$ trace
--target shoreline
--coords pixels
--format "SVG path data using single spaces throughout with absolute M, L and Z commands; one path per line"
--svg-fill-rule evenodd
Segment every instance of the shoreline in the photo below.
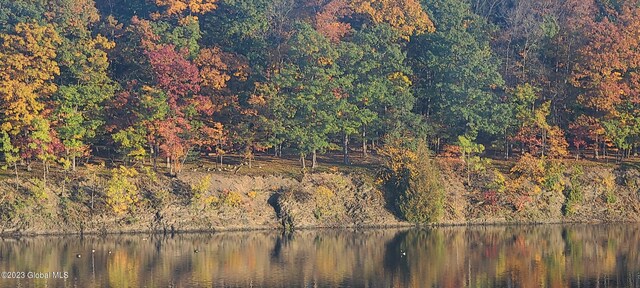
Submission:
M 414 224 L 410 223 L 390 225 L 343 226 L 313 226 L 301 227 L 290 230 L 286 230 L 281 227 L 231 227 L 227 228 L 223 227 L 212 230 L 203 229 L 183 230 L 178 230 L 171 232 L 159 230 L 129 230 L 100 232 L 96 231 L 80 232 L 47 231 L 20 233 L 10 232 L 4 232 L 0 233 L 0 239 L 34 238 L 37 237 L 70 237 L 75 236 L 79 237 L 92 236 L 107 237 L 121 235 L 148 235 L 155 236 L 200 234 L 204 235 L 209 234 L 236 232 L 269 232 L 292 233 L 300 231 L 338 231 L 349 230 L 353 231 L 370 230 L 405 229 L 428 229 L 451 228 L 505 227 L 527 227 L 550 226 L 589 226 L 608 225 L 640 223 L 637 221 L 604 221 L 597 220 L 593 221 L 578 221 L 526 222 L 485 222 L 481 223 L 472 221 L 465 223 L 446 223 Z
M 372 170 L 354 173 L 322 172 L 293 177 L 276 174 L 266 175 L 238 175 L 227 173 L 185 172 L 175 177 L 143 170 L 135 177 L 119 179 L 136 188 L 133 202 L 125 203 L 124 210 L 116 211 L 108 195 L 110 182 L 116 172 L 104 173 L 97 176 L 79 171 L 71 181 L 61 177 L 52 179 L 45 190 L 36 185 L 40 182 L 23 179 L 17 182 L 11 179 L 0 182 L 0 190 L 5 196 L 0 201 L 0 237 L 22 237 L 44 235 L 87 235 L 213 233 L 228 231 L 283 231 L 311 229 L 360 229 L 463 226 L 634 223 L 640 222 L 640 180 L 640 167 L 591 165 L 545 164 L 551 168 L 538 172 L 541 176 L 531 177 L 491 167 L 468 180 L 457 159 L 437 159 L 440 181 L 444 186 L 444 202 L 441 217 L 434 223 L 417 225 L 401 219 L 393 202 L 398 193 L 386 190 L 376 181 Z M 572 194 L 579 191 L 578 201 Z

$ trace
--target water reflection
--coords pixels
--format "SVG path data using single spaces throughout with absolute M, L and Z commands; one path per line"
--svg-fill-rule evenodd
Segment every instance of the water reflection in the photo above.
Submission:
M 331 230 L 300 231 L 287 235 L 271 232 L 244 232 L 166 236 L 128 235 L 101 237 L 46 237 L 0 240 L 0 271 L 69 272 L 69 279 L 0 279 L 0 287 L 240 287 L 313 287 L 317 286 L 370 287 L 640 287 L 640 228 L 633 224 L 611 226 L 569 226 L 486 227 L 395 230 L 337 231 Z

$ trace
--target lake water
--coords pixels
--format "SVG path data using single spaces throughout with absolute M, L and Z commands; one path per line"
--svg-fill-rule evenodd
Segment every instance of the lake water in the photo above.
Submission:
M 0 240 L 0 269 L 4 276 L 25 277 L 21 279 L 0 279 L 0 287 L 640 287 L 640 224 L 619 225 L 534 226 L 460 227 L 402 230 L 308 230 L 286 235 L 275 232 L 237 232 L 206 234 L 187 234 L 170 236 L 128 235 L 23 238 Z

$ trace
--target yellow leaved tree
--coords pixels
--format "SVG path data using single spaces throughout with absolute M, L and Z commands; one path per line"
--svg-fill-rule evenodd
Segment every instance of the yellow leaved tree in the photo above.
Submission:
M 11 33 L 0 34 L 0 135 L 3 139 L 0 143 L 0 152 L 4 153 L 8 165 L 13 165 L 18 178 L 17 161 L 22 157 L 32 157 L 34 152 L 30 153 L 23 153 L 31 146 L 38 144 L 42 147 L 51 141 L 43 141 L 49 138 L 43 134 L 40 128 L 45 120 L 42 114 L 46 103 L 57 89 L 57 85 L 53 81 L 56 76 L 60 74 L 60 68 L 55 60 L 57 47 L 61 43 L 61 39 L 57 32 L 50 26 L 43 26 L 36 23 L 18 23 Z
M 45 108 L 43 102 L 58 88 L 52 80 L 61 72 L 55 59 L 57 45 L 62 41 L 56 32 L 51 26 L 41 26 L 35 23 L 21 23 L 16 25 L 12 34 L 0 34 L 0 42 L 2 42 L 2 49 L 0 49 L 0 106 L 2 125 L 2 130 L 14 135 L 18 134 L 26 126 Z
M 180 15 L 187 11 L 189 15 L 196 14 L 203 14 L 213 10 L 217 8 L 217 0 L 156 0 L 156 5 L 167 8 L 165 12 L 168 16 Z
M 405 39 L 414 34 L 419 34 L 435 31 L 435 26 L 423 8 L 418 0 L 349 0 L 352 8 L 356 13 L 364 14 L 369 16 L 374 23 L 387 23 L 400 31 Z
M 115 168 L 111 171 L 111 177 L 107 184 L 106 197 L 106 202 L 115 214 L 121 215 L 128 211 L 131 211 L 139 201 L 138 188 L 134 182 L 133 178 L 134 178 L 139 174 L 135 168 L 129 168 L 122 166 Z

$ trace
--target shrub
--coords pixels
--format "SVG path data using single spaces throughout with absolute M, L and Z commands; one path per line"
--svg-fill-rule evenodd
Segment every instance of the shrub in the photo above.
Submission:
M 225 206 L 234 207 L 239 207 L 242 203 L 242 197 L 240 193 L 231 191 L 232 192 L 227 192 L 223 193 L 224 197 L 222 202 Z
M 513 204 L 515 209 L 519 212 L 524 210 L 531 201 L 532 203 L 532 199 L 530 196 L 526 195 L 515 195 L 514 197 L 513 195 L 512 204 Z
M 314 195 L 316 202 L 316 207 L 313 212 L 315 217 L 319 219 L 326 215 L 330 212 L 330 206 L 335 194 L 333 191 L 325 186 L 317 187 Z
M 605 189 L 607 191 L 613 191 L 615 188 L 615 176 L 611 173 L 607 173 L 607 174 L 603 176 L 601 182 L 603 189 Z
M 568 188 L 565 194 L 566 200 L 564 205 L 563 206 L 563 212 L 565 216 L 569 216 L 574 214 L 576 211 L 576 206 L 580 204 L 583 200 L 583 194 L 580 188 L 572 186 Z
M 639 181 L 638 180 L 638 176 L 635 175 L 631 176 L 627 174 L 624 178 L 624 185 L 632 190 L 637 190 L 639 185 L 638 186 Z
M 563 172 L 565 169 L 560 163 L 548 161 L 545 166 L 544 176 L 543 181 L 543 186 L 547 192 L 548 191 L 554 192 L 559 194 L 565 190 L 565 182 L 563 179 Z
M 603 176 L 601 181 L 602 189 L 604 190 L 604 194 L 605 200 L 607 204 L 613 204 L 613 203 L 617 202 L 617 198 L 615 194 L 615 180 L 616 180 L 615 176 L 611 173 L 607 173 L 607 174 Z
M 487 184 L 485 188 L 488 190 L 493 191 L 500 193 L 503 193 L 507 191 L 507 186 L 506 188 L 507 180 L 505 176 L 505 175 L 498 171 L 493 171 L 493 179 Z
M 605 199 L 607 204 L 613 204 L 617 202 L 617 198 L 614 192 L 613 191 L 609 191 L 605 193 Z
M 499 200 L 499 196 L 497 192 L 493 190 L 490 190 L 483 193 L 483 202 L 487 205 L 493 206 L 497 205 Z
M 444 213 L 444 189 L 440 181 L 440 173 L 430 158 L 426 142 L 421 139 L 412 147 L 399 141 L 393 141 L 385 146 L 379 153 L 386 158 L 380 177 L 390 190 L 395 192 L 395 201 L 400 213 L 406 220 L 417 223 L 437 222 Z
M 511 173 L 516 176 L 512 182 L 517 183 L 520 185 L 507 184 L 507 190 L 511 192 L 527 195 L 539 195 L 544 191 L 551 192 L 555 195 L 561 195 L 565 189 L 566 184 L 564 178 L 564 172 L 565 168 L 561 163 L 537 158 L 526 152 L 511 169 Z
M 328 203 L 335 195 L 335 193 L 330 189 L 325 186 L 320 186 L 316 188 L 316 194 L 315 192 L 316 198 L 319 202 Z
M 211 187 L 211 179 L 212 179 L 211 175 L 206 175 L 206 176 L 200 179 L 197 183 L 193 184 L 191 184 L 191 188 L 194 192 L 194 196 L 201 196 L 208 193 Z
M 21 201 L 16 200 L 12 201 L 4 201 L 0 202 L 0 221 L 3 223 L 8 223 L 18 217 L 19 211 L 23 209 L 26 206 L 24 201 Z
M 48 198 L 48 196 L 45 183 L 43 180 L 39 179 L 32 179 L 33 185 L 33 187 L 30 192 L 36 203 L 41 203 L 45 202 Z
M 197 183 L 190 185 L 193 194 L 191 200 L 192 203 L 198 203 L 202 200 L 207 206 L 215 203 L 209 194 L 211 186 L 211 176 L 207 175 L 199 180 Z
M 159 180 L 158 176 L 157 178 L 157 174 L 154 170 L 147 166 L 143 166 L 142 169 L 145 176 L 153 182 L 158 182 Z
M 584 194 L 581 185 L 579 181 L 579 178 L 583 173 L 582 169 L 579 165 L 575 170 L 570 179 L 571 186 L 565 190 L 565 195 L 566 199 L 563 208 L 563 212 L 565 216 L 573 215 L 576 211 L 576 206 L 580 205 L 584 199 Z
M 528 153 L 525 153 L 511 169 L 511 173 L 526 177 L 530 180 L 536 183 L 540 184 L 544 182 L 545 174 L 545 160 L 539 159 Z
M 134 206 L 139 202 L 138 188 L 132 180 L 132 178 L 137 176 L 138 172 L 133 168 L 129 168 L 122 166 L 111 170 L 111 177 L 107 184 L 106 201 L 109 206 L 116 214 L 120 215 L 125 212 L 133 210 Z
M 213 195 L 209 195 L 201 198 L 201 199 L 205 206 L 215 206 L 219 204 L 220 203 L 220 199 L 217 196 Z

